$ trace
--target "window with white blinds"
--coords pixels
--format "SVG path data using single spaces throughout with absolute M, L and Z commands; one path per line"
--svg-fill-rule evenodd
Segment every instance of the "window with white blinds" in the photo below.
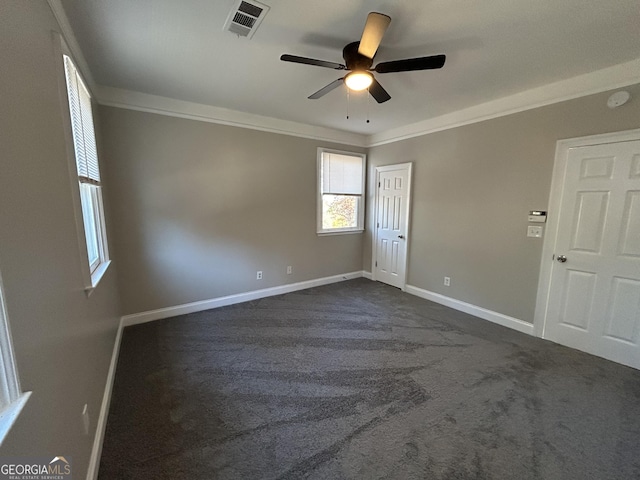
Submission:
M 91 287 L 94 287 L 109 262 L 107 244 L 101 182 L 90 94 L 70 57 L 64 55 L 64 63 L 71 125 L 79 190 L 87 252 L 87 256 L 91 278 Z
M 365 155 L 354 153 L 336 151 L 320 148 L 318 152 L 318 234 L 362 232 L 364 228 L 364 203 Z
M 1 277 L 0 280 L 0 446 L 20 413 L 31 392 L 23 393 L 21 390 L 13 348 L 7 311 L 5 304 L 3 287 Z
M 70 112 L 78 177 L 82 182 L 100 184 L 100 177 L 93 119 L 90 95 L 71 60 L 68 56 L 64 56 L 65 69 Z

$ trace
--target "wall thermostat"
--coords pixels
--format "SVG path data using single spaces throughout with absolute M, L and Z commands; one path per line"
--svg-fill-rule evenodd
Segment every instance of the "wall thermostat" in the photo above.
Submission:
M 532 223 L 545 223 L 546 221 L 546 211 L 530 211 L 528 217 L 528 221 Z

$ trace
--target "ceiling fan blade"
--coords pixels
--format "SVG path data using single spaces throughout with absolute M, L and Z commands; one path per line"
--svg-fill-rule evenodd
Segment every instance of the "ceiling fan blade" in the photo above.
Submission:
M 438 69 L 443 67 L 446 59 L 446 55 L 436 55 L 434 56 L 422 57 L 399 60 L 379 63 L 374 69 L 375 72 L 380 73 L 385 73 L 411 71 L 433 69 Z
M 367 57 L 373 59 L 384 35 L 391 21 L 390 16 L 375 12 L 371 12 L 368 16 L 358 49 L 358 53 Z
M 283 54 L 279 59 L 283 61 L 296 63 L 323 67 L 330 68 L 338 70 L 345 70 L 346 66 L 338 63 L 315 59 L 287 54 Z
M 378 103 L 382 103 L 388 101 L 391 97 L 386 90 L 382 87 L 378 81 L 374 78 L 372 83 L 369 87 L 369 93 Z
M 317 99 L 325 95 L 339 86 L 343 83 L 344 77 L 336 80 L 327 85 L 308 97 L 310 99 Z

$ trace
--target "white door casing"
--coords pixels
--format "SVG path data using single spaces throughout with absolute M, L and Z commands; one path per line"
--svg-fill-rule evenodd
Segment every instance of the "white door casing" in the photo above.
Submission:
M 547 339 L 633 367 L 640 368 L 640 130 L 562 141 L 558 143 L 549 210 L 549 224 L 544 245 L 536 315 L 536 326 L 539 334 Z
M 380 281 L 404 290 L 406 283 L 407 259 L 409 231 L 410 196 L 412 163 L 399 164 L 376 167 L 375 200 L 374 234 L 372 268 L 372 280 Z

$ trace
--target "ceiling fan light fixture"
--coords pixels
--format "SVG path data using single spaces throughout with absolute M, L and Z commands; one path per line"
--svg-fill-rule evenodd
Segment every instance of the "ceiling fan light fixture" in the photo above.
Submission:
M 347 86 L 350 90 L 357 91 L 361 91 L 366 89 L 372 84 L 373 80 L 373 76 L 371 73 L 362 71 L 355 71 L 350 73 L 345 77 L 344 81 Z

